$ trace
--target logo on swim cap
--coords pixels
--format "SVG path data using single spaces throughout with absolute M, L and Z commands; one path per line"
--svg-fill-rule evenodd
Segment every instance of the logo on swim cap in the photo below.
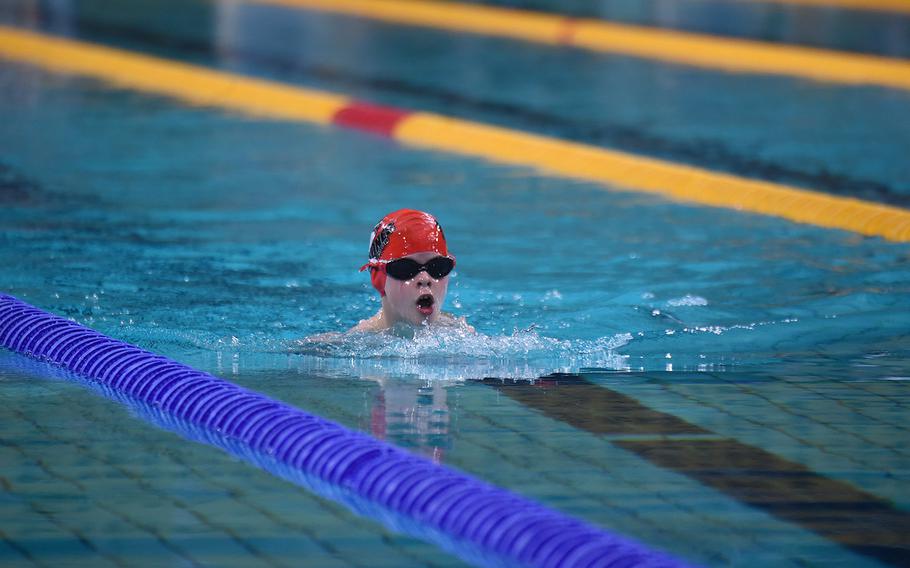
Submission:
M 389 242 L 390 236 L 395 230 L 395 226 L 394 221 L 384 226 L 381 221 L 374 229 L 371 234 L 371 242 L 369 252 L 369 259 L 379 259 Z
M 436 228 L 438 232 L 439 236 L 439 238 L 443 243 L 447 242 L 445 237 L 444 232 L 441 226 L 438 222 L 438 220 L 436 220 Z

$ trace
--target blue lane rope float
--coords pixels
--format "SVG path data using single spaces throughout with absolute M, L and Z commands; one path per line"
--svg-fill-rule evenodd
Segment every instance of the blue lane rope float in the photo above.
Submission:
M 682 561 L 548 508 L 505 490 L 407 452 L 389 444 L 145 350 L 111 338 L 69 320 L 41 310 L 6 294 L 0 294 L 0 347 L 63 367 L 96 383 L 108 396 L 135 401 L 160 423 L 192 429 L 193 437 L 246 456 L 256 464 L 271 463 L 266 469 L 287 478 L 330 486 L 355 498 L 360 508 L 377 506 L 410 523 L 424 527 L 423 534 L 436 533 L 479 553 L 473 558 L 500 559 L 505 563 L 537 566 L 684 567 Z

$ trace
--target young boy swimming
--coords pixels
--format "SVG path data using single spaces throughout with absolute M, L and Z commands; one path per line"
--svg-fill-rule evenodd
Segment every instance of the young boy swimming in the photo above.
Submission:
M 400 325 L 460 327 L 470 332 L 476 331 L 463 319 L 442 311 L 449 282 L 449 276 L 455 265 L 455 258 L 448 251 L 444 233 L 436 218 L 428 213 L 411 209 L 402 209 L 386 215 L 373 229 L 370 239 L 369 260 L 360 270 L 369 269 L 372 285 L 380 295 L 382 304 L 378 312 L 370 318 L 360 322 L 348 332 L 373 332 L 387 330 Z

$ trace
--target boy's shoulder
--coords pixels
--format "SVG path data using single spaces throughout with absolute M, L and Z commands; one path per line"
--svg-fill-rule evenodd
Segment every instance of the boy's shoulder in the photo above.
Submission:
M 460 317 L 448 312 L 441 312 L 436 324 L 448 327 L 462 328 L 472 333 L 476 333 L 475 328 L 466 322 L 466 317 L 462 316 Z
M 374 332 L 383 330 L 387 327 L 382 317 L 382 313 L 381 310 L 371 317 L 367 319 L 361 320 L 353 327 L 347 333 L 356 332 Z

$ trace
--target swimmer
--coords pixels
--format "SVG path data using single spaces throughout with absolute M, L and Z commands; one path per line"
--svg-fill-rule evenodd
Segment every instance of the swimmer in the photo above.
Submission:
M 376 314 L 353 327 L 349 332 L 376 332 L 404 326 L 439 326 L 460 328 L 471 333 L 476 331 L 466 321 L 442 310 L 447 291 L 450 274 L 455 265 L 455 258 L 449 253 L 442 228 L 431 214 L 411 209 L 402 209 L 386 215 L 373 229 L 370 239 L 369 260 L 360 270 L 369 270 L 372 285 L 380 295 L 382 306 Z

